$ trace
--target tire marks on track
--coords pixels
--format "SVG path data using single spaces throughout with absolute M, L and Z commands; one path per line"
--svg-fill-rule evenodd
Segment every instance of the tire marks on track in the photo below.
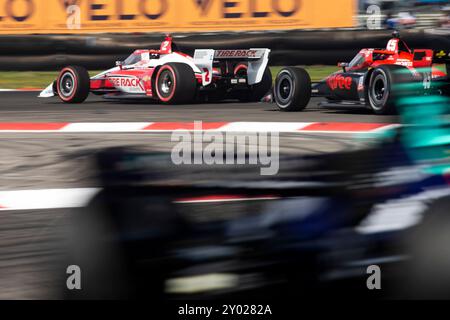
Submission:
M 0 140 L 1 157 L 0 162 L 0 180 L 1 190 L 87 187 L 96 186 L 95 172 L 90 163 L 92 153 L 104 148 L 129 146 L 145 151 L 159 151 L 170 152 L 177 142 L 171 142 L 171 134 L 153 134 L 149 135 L 129 134 L 115 134 L 106 136 L 101 134 L 66 134 L 55 136 L 42 134 L 35 138 L 32 134 L 4 134 Z M 282 134 L 280 138 L 280 154 L 316 154 L 326 152 L 333 152 L 353 149 L 364 145 L 368 141 L 350 139 L 349 136 L 315 135 L 311 134 L 299 136 L 294 134 Z

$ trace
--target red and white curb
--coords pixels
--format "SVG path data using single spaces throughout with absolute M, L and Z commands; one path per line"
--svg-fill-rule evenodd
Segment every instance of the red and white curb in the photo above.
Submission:
M 338 122 L 202 122 L 201 124 L 193 122 L 98 122 L 80 123 L 58 122 L 47 123 L 33 122 L 27 122 L 17 123 L 0 123 L 0 133 L 99 133 L 127 133 L 150 132 L 172 132 L 178 130 L 209 132 L 269 132 L 292 133 L 372 133 L 398 127 L 398 124 L 374 123 Z

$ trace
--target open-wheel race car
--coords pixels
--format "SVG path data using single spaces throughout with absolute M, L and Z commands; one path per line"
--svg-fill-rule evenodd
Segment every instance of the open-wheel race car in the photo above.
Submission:
M 116 67 L 103 72 L 91 78 L 85 68 L 78 66 L 70 66 L 63 68 L 56 81 L 49 85 L 39 96 L 45 98 L 57 96 L 65 103 L 80 103 L 85 101 L 90 93 L 112 99 L 143 98 L 149 98 L 167 104 L 190 103 L 197 101 L 218 101 L 226 99 L 237 99 L 244 102 L 260 101 L 270 90 L 272 86 L 272 77 L 268 64 L 270 49 L 218 50 L 206 49 L 196 50 L 193 57 L 179 51 L 171 36 L 167 36 L 159 50 L 137 50 L 124 61 L 116 61 Z
M 399 92 L 405 93 L 405 84 L 411 84 L 409 93 L 415 94 L 442 94 L 448 96 L 450 79 L 450 56 L 448 51 L 442 50 L 420 49 L 410 49 L 400 37 L 399 32 L 394 32 L 393 38 L 388 41 L 386 49 L 362 49 L 350 63 L 338 63 L 343 70 L 334 73 L 318 83 L 312 84 L 311 78 L 305 69 L 294 67 L 287 67 L 282 69 L 277 76 L 274 89 L 274 95 L 277 106 L 283 111 L 301 111 L 306 107 L 312 97 L 322 97 L 326 100 L 320 106 L 346 105 L 367 107 L 377 114 L 391 114 L 397 111 Z

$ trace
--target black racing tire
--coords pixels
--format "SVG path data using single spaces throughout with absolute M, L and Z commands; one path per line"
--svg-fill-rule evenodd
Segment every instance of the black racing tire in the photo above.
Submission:
M 366 92 L 366 97 L 368 105 L 374 113 L 379 115 L 396 114 L 398 111 L 398 107 L 399 103 L 398 99 L 409 94 L 413 94 L 416 92 L 408 92 L 408 85 L 414 83 L 415 81 L 411 72 L 406 67 L 395 65 L 383 65 L 374 69 L 370 76 L 369 83 Z
M 269 67 L 267 67 L 264 72 L 263 78 L 262 78 L 261 82 L 257 83 L 258 84 L 251 85 L 249 91 L 239 93 L 238 98 L 241 102 L 260 102 L 270 91 L 272 87 L 273 82 L 272 75 L 271 71 Z M 247 68 L 239 68 L 235 75 L 235 76 L 240 77 L 247 77 Z
M 155 86 L 157 98 L 162 102 L 166 104 L 175 104 L 190 103 L 194 101 L 197 90 L 197 82 L 194 71 L 189 65 L 182 63 L 169 63 L 162 66 L 157 72 L 155 80 Z
M 307 71 L 302 68 L 292 67 L 285 67 L 278 74 L 275 82 L 274 93 L 275 101 L 278 107 L 282 111 L 301 111 L 307 106 L 311 98 L 311 79 Z
M 56 92 L 60 98 L 64 103 L 75 104 L 84 102 L 87 98 L 90 92 L 90 77 L 88 72 L 85 68 L 78 66 L 68 66 L 63 69 L 60 73 L 56 82 Z

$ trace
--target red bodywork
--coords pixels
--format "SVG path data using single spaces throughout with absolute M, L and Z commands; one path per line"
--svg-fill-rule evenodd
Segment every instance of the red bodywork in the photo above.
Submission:
M 377 67 L 381 65 L 400 65 L 406 67 L 411 70 L 414 75 L 417 69 L 426 68 L 430 68 L 432 78 L 446 77 L 446 73 L 434 67 L 433 66 L 433 57 L 434 51 L 430 49 L 417 49 L 411 50 L 403 40 L 397 38 L 393 38 L 388 43 L 386 49 L 362 49 L 359 54 L 365 58 L 360 65 L 351 66 L 346 70 L 350 72 L 355 71 L 364 70 Z
M 439 51 L 428 49 L 410 49 L 404 41 L 397 37 L 389 39 L 386 47 L 381 49 L 363 49 L 354 57 L 350 63 L 340 63 L 339 66 L 343 67 L 343 71 L 338 71 L 330 75 L 323 80 L 317 83 L 312 86 L 312 95 L 318 97 L 325 97 L 334 103 L 338 101 L 354 102 L 360 104 L 367 103 L 367 94 L 372 72 L 379 67 L 387 65 L 395 65 L 407 68 L 418 83 L 422 82 L 425 90 L 440 90 L 447 85 L 449 68 L 448 59 L 450 55 L 443 50 Z M 440 68 L 438 64 L 445 64 L 445 69 Z

